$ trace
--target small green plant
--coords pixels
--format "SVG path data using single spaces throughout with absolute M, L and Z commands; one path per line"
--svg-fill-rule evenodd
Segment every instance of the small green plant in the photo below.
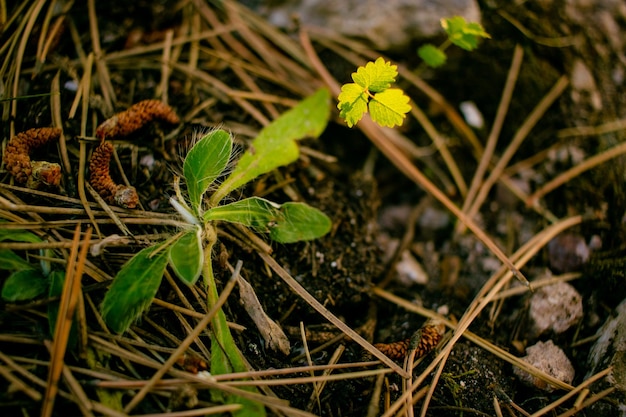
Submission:
M 353 83 L 344 84 L 338 97 L 338 107 L 341 116 L 346 122 L 348 126 L 352 127 L 359 122 L 365 113 L 369 111 L 371 119 L 376 123 L 382 126 L 391 127 L 402 125 L 405 116 L 411 109 L 409 102 L 409 97 L 405 95 L 403 90 L 396 88 L 390 88 L 395 81 L 398 74 L 396 66 L 379 57 L 375 62 L 369 62 L 364 66 L 358 67 L 356 72 L 352 74 Z M 479 23 L 467 23 L 463 17 L 442 18 L 441 23 L 449 38 L 439 47 L 429 44 L 424 45 L 418 49 L 418 54 L 426 64 L 436 68 L 444 64 L 446 60 L 445 50 L 452 44 L 456 45 L 466 50 L 471 51 L 477 47 L 480 38 L 491 38 Z
M 35 264 L 28 261 L 9 249 L 0 249 L 0 269 L 11 272 L 3 284 L 1 296 L 4 301 L 11 302 L 24 302 L 32 300 L 44 294 L 51 298 L 61 296 L 66 272 L 52 269 L 50 262 L 46 258 L 51 255 L 49 250 L 41 250 L 41 259 L 39 263 Z M 42 241 L 39 237 L 29 231 L 23 230 L 0 229 L 0 241 L 10 241 L 28 243 L 41 243 Z M 54 334 L 54 330 L 58 311 L 58 302 L 48 303 L 48 318 L 50 335 Z M 75 342 L 75 333 L 72 333 L 70 344 Z
M 484 29 L 480 23 L 468 22 L 461 16 L 453 16 L 455 17 L 441 19 L 441 25 L 445 31 L 448 37 L 444 43 L 438 47 L 431 44 L 426 44 L 420 47 L 417 52 L 420 58 L 428 65 L 434 68 L 439 67 L 446 63 L 447 57 L 444 51 L 453 44 L 465 50 L 470 51 L 476 49 L 481 38 L 490 38 L 490 36 Z
M 187 198 L 183 198 L 176 184 L 177 197 L 169 200 L 189 225 L 172 238 L 140 251 L 123 266 L 116 276 L 102 303 L 102 315 L 109 328 L 121 334 L 148 308 L 160 285 L 165 268 L 169 264 L 179 279 L 188 285 L 193 285 L 202 275 L 207 292 L 207 304 L 210 309 L 217 301 L 219 296 L 212 269 L 212 251 L 217 240 L 216 221 L 237 223 L 266 234 L 276 242 L 287 243 L 318 238 L 329 232 L 332 223 L 324 213 L 303 203 L 288 202 L 281 205 L 256 196 L 225 204 L 220 204 L 229 193 L 259 176 L 297 160 L 299 152 L 296 140 L 309 136 L 318 136 L 325 128 L 329 115 L 329 92 L 322 89 L 284 114 L 262 130 L 228 175 L 224 174 L 231 160 L 233 140 L 230 134 L 222 130 L 215 130 L 205 135 L 190 149 L 183 162 L 183 175 L 187 188 Z M 247 371 L 244 361 L 229 331 L 224 313 L 220 309 L 212 321 L 211 346 L 211 374 L 219 374 Z M 263 406 L 242 398 L 224 397 L 219 393 L 218 401 L 236 402 L 244 406 L 236 415 L 257 416 L 265 415 Z M 216 180 L 224 178 L 217 187 Z M 214 192 L 207 196 L 212 187 Z
M 390 88 L 397 75 L 397 66 L 393 65 L 382 58 L 378 58 L 375 62 L 369 62 L 363 67 L 359 67 L 356 72 L 352 74 L 353 83 L 348 83 L 342 86 L 338 99 L 339 102 L 337 106 L 340 111 L 340 117 L 344 118 L 349 127 L 353 126 L 369 111 L 371 119 L 382 126 L 394 127 L 396 125 L 401 125 L 406 114 L 410 110 L 409 99 L 401 89 Z

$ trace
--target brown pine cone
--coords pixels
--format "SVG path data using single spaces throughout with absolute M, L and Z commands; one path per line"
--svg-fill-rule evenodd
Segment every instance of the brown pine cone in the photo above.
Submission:
M 15 178 L 16 182 L 22 184 L 26 183 L 32 172 L 30 153 L 37 148 L 52 140 L 58 140 L 62 131 L 58 128 L 53 128 L 46 127 L 42 128 L 35 128 L 19 133 L 10 139 L 6 147 L 4 155 L 4 162 L 9 173 Z
M 401 341 L 390 343 L 378 343 L 373 345 L 388 357 L 395 360 L 403 359 L 412 349 L 416 350 L 415 358 L 419 358 L 424 356 L 437 346 L 443 335 L 445 328 L 442 324 L 426 324 L 409 338 Z
M 96 130 L 96 136 L 101 139 L 124 137 L 138 130 L 149 123 L 154 120 L 158 120 L 172 124 L 177 124 L 181 121 L 172 108 L 158 100 L 144 100 L 133 105 L 126 110 L 116 114 L 99 125 Z
M 109 204 L 116 204 L 125 208 L 135 208 L 138 203 L 138 196 L 134 187 L 116 184 L 110 176 L 110 161 L 114 150 L 113 145 L 108 142 L 102 142 L 94 151 L 91 157 L 89 165 L 90 177 L 89 182 L 96 192 Z
M 409 337 L 405 340 L 391 343 L 377 343 L 373 346 L 390 358 L 395 360 L 402 359 L 406 356 L 410 339 Z

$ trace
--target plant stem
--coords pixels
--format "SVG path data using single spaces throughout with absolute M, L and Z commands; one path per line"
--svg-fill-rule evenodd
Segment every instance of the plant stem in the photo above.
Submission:
M 220 307 L 211 321 L 211 366 L 210 371 L 214 375 L 248 371 L 246 364 L 230 333 L 224 312 Z M 217 231 L 215 226 L 211 221 L 205 224 L 205 236 L 203 278 L 207 294 L 207 305 L 209 311 L 218 302 L 219 296 L 213 273 L 212 262 L 212 251 L 217 239 Z M 224 396 L 222 392 L 213 391 L 214 401 L 223 401 L 227 403 L 235 403 L 240 404 L 244 407 L 233 414 L 236 416 L 254 416 L 265 417 L 264 406 L 256 402 L 232 395 Z M 256 388 L 250 387 L 249 391 L 256 392 Z

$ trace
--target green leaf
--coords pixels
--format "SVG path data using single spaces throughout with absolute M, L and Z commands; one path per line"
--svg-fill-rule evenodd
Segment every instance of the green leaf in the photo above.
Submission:
M 26 269 L 32 269 L 34 265 L 32 265 L 9 249 L 0 249 L 0 270 L 7 270 L 14 271 Z
M 169 253 L 169 262 L 176 275 L 186 284 L 191 286 L 197 281 L 201 274 L 204 259 L 202 242 L 201 238 L 202 230 L 199 226 L 197 226 L 180 237 L 171 247 Z
M 62 295 L 65 278 L 65 271 L 54 270 L 48 275 L 49 283 L 49 287 L 48 294 L 50 298 L 60 297 Z M 48 312 L 49 330 L 51 335 L 54 335 L 59 308 L 60 300 L 57 300 L 48 304 Z M 75 346 L 78 342 L 78 333 L 76 320 L 74 320 L 71 327 L 68 342 L 68 346 Z
M 367 106 L 369 98 L 367 91 L 358 85 L 353 83 L 349 83 L 342 86 L 341 91 L 338 97 L 338 104 L 337 106 L 340 111 L 340 117 L 344 118 L 349 127 L 354 126 L 363 116 L 367 111 Z
M 10 302 L 31 300 L 36 297 L 44 293 L 48 288 L 48 280 L 44 277 L 40 271 L 33 269 L 25 269 L 14 272 L 8 277 L 3 286 L 1 295 L 4 300 Z
M 441 66 L 445 63 L 447 59 L 446 55 L 443 51 L 431 44 L 425 44 L 419 48 L 417 52 L 419 57 L 428 65 L 434 68 L 437 68 Z
M 210 206 L 216 206 L 228 193 L 261 175 L 297 160 L 300 152 L 295 141 L 307 137 L 317 137 L 324 131 L 330 114 L 329 101 L 329 93 L 327 89 L 322 88 L 279 117 L 260 131 L 258 136 L 253 140 L 251 146 L 242 156 L 231 174 L 211 197 Z
M 143 249 L 127 262 L 118 273 L 105 296 L 101 309 L 102 317 L 110 328 L 117 333 L 122 333 L 148 308 L 158 289 L 168 261 L 168 250 L 162 250 L 162 244 Z
M 240 224 L 254 229 L 259 232 L 269 233 L 271 239 L 281 243 L 292 243 L 297 241 L 310 240 L 323 236 L 330 231 L 331 221 L 324 213 L 304 203 L 289 202 L 280 205 L 258 197 L 253 197 L 211 209 L 205 213 L 205 221 L 221 220 Z
M 376 94 L 369 104 L 369 109 L 372 120 L 382 126 L 392 127 L 396 125 L 401 125 L 406 113 L 410 111 L 411 107 L 408 103 L 409 97 L 405 95 L 403 91 L 399 89 L 388 89 L 386 91 Z
M 393 82 L 394 84 L 397 73 L 397 66 L 385 61 L 381 56 L 374 62 L 368 62 L 365 67 L 359 67 L 356 73 L 352 73 L 352 78 L 356 84 L 369 91 L 375 93 L 382 91 L 390 87 Z
M 201 138 L 191 149 L 185 158 L 183 165 L 183 174 L 186 180 L 190 200 L 194 211 L 199 214 L 203 195 L 215 180 L 225 169 L 229 161 L 232 151 L 232 139 L 229 133 L 222 130 L 214 130 Z
M 210 209 L 204 213 L 204 221 L 213 221 L 218 220 L 241 224 L 261 232 L 269 232 L 269 227 L 271 223 L 275 222 L 280 215 L 279 211 L 280 205 L 274 203 L 259 197 L 252 197 Z
M 4 241 L 8 240 L 17 242 L 36 243 L 43 241 L 36 235 L 28 231 L 22 230 L 4 229 L 0 228 L 0 241 Z
M 490 38 L 490 36 L 479 23 L 467 23 L 463 17 L 459 16 L 453 16 L 455 17 L 442 19 L 441 24 L 448 35 L 448 37 L 452 43 L 463 49 L 470 51 L 474 50 L 478 45 L 479 38 Z
M 310 240 L 318 238 L 326 234 L 330 231 L 332 224 L 331 220 L 322 212 L 304 203 L 294 202 L 287 202 L 282 205 L 280 210 L 281 216 L 270 229 L 270 235 L 271 239 L 281 243 L 289 243 Z

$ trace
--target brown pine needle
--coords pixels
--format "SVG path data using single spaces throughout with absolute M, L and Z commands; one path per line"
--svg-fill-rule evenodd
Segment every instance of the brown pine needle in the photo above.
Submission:
M 77 307 L 82 276 L 92 231 L 91 226 L 86 231 L 81 250 L 78 254 L 82 224 L 78 223 L 75 230 L 71 251 L 67 266 L 65 280 L 55 327 L 46 391 L 41 413 L 41 417 L 48 417 L 52 415 L 54 403 L 58 390 L 59 379 L 64 366 L 64 358 L 75 311 Z

